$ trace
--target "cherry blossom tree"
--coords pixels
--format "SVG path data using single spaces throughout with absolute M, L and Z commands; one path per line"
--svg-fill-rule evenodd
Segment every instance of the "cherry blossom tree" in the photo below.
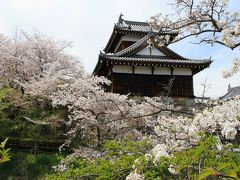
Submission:
M 12 39 L 0 34 L 0 60 L 1 68 L 0 72 L 1 82 L 18 84 L 23 87 L 29 93 L 33 95 L 49 95 L 49 92 L 53 90 L 57 83 L 67 79 L 76 78 L 80 76 L 84 73 L 83 69 L 78 58 L 70 55 L 65 52 L 67 48 L 71 47 L 71 43 L 66 41 L 57 41 L 43 35 L 39 33 L 35 33 L 31 35 L 23 32 L 18 34 Z
M 74 81 L 70 81 L 58 86 L 58 91 L 51 96 L 53 105 L 56 106 L 63 106 L 68 108 L 68 112 L 69 114 L 67 123 L 70 130 L 67 132 L 68 138 L 65 145 L 67 145 L 77 139 L 77 141 L 88 141 L 89 146 L 96 147 L 100 147 L 108 139 L 113 139 L 117 137 L 122 138 L 126 134 L 130 133 L 137 139 L 141 139 L 144 131 L 151 130 L 154 134 L 154 123 L 157 122 L 151 119 L 156 119 L 158 113 L 164 110 L 168 111 L 168 109 L 163 102 L 161 98 L 143 98 L 136 100 L 131 98 L 126 95 L 122 95 L 114 93 L 105 92 L 103 87 L 111 82 L 103 77 L 95 77 L 85 75 Z
M 15 67 L 19 65 L 19 62 L 15 60 L 13 50 L 13 45 L 12 40 L 2 34 L 0 34 L 0 63 L 1 67 L 0 72 L 1 76 L 0 77 L 1 84 L 2 86 L 3 82 L 9 79 L 11 79 L 18 73 L 14 70 L 16 69 Z
M 160 31 L 174 31 L 178 34 L 173 41 L 169 41 L 170 38 L 167 36 L 157 38 L 166 43 L 174 43 L 190 37 L 195 37 L 198 41 L 195 43 L 219 44 L 227 47 L 233 50 L 240 47 L 240 16 L 239 12 L 231 12 L 228 7 L 229 1 L 227 0 L 175 0 L 172 5 L 175 11 L 173 15 L 165 15 L 159 14 L 150 18 L 149 22 L 152 27 Z M 233 61 L 231 69 L 223 72 L 223 76 L 227 78 L 231 76 L 239 70 L 240 64 L 240 60 L 238 57 Z
M 73 79 L 78 78 L 82 76 L 84 72 L 83 67 L 82 67 L 78 58 L 66 53 L 66 49 L 72 46 L 70 42 L 64 41 L 56 41 L 44 36 L 38 34 L 28 35 L 24 34 L 25 39 L 24 43 L 28 50 L 25 53 L 25 57 L 24 61 L 28 67 L 27 69 L 32 69 L 34 72 L 29 72 L 31 78 L 25 84 L 25 88 L 30 94 L 34 95 L 38 95 L 45 96 L 50 95 L 52 91 L 56 88 L 57 84 Z M 30 65 L 33 68 L 29 68 Z

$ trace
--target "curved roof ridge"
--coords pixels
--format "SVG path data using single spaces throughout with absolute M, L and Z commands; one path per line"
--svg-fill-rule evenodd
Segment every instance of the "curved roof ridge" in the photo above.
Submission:
M 236 86 L 234 87 L 230 87 L 229 90 L 236 89 L 238 89 L 239 88 L 240 90 L 240 86 Z
M 124 20 L 123 18 L 123 21 L 127 24 L 133 24 L 138 25 L 149 26 L 149 22 L 148 24 L 146 20 L 146 22 L 136 21 Z

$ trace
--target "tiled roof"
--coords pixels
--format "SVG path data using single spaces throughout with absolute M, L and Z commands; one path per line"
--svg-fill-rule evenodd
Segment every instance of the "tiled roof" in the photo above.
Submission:
M 178 35 L 178 34 L 179 33 L 170 31 L 162 32 L 157 31 L 159 30 L 153 29 L 151 28 L 147 22 L 140 22 L 124 20 L 125 19 L 120 18 L 118 22 L 114 26 L 112 34 L 105 48 L 104 47 L 104 51 L 109 53 L 114 51 L 114 49 L 112 46 L 112 44 L 117 43 L 119 39 L 120 39 L 122 35 L 127 34 L 136 35 L 145 36 L 150 33 L 158 33 L 162 35 L 170 35 L 172 38 Z
M 124 30 L 135 31 L 144 32 L 148 32 L 152 31 L 154 32 L 158 32 L 158 31 L 151 28 L 148 23 L 144 23 L 140 22 L 134 24 L 126 23 L 127 21 L 124 20 L 122 24 L 116 24 L 116 28 L 122 29 Z
M 164 56 L 142 56 L 142 55 L 138 57 L 134 56 L 129 57 L 123 56 L 125 57 L 120 57 L 118 56 L 100 53 L 98 62 L 95 68 L 93 73 L 99 75 L 105 75 L 107 68 L 112 65 L 123 65 L 138 66 L 142 66 L 163 67 L 184 68 L 191 68 L 193 73 L 193 75 L 201 71 L 210 65 L 212 61 L 208 59 L 197 60 L 193 59 L 172 59 L 168 57 Z
M 228 100 L 233 99 L 237 96 L 240 96 L 240 86 L 236 86 L 238 87 L 233 87 L 232 89 L 231 86 L 228 90 L 228 92 L 223 96 L 219 98 L 222 100 Z
M 117 23 L 115 26 L 116 29 L 123 30 L 138 32 L 146 33 L 151 32 L 157 33 L 160 31 L 155 29 L 151 28 L 147 22 L 144 22 L 130 21 L 122 19 L 122 21 Z M 176 34 L 178 33 L 170 31 L 172 32 L 163 32 L 160 34 L 167 34 L 178 35 Z
M 212 61 L 208 59 L 199 60 L 191 59 L 172 59 L 164 56 L 154 57 L 121 57 L 113 55 L 107 55 L 102 53 L 101 55 L 100 53 L 100 59 L 109 61 L 110 62 L 125 62 L 142 63 L 140 62 L 147 63 L 153 63 L 166 64 L 191 65 L 209 65 Z

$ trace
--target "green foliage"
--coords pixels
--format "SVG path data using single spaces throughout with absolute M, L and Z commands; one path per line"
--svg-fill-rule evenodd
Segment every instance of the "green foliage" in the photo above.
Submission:
M 59 124 L 59 120 L 63 120 L 67 116 L 65 108 L 60 109 L 56 109 L 51 106 L 50 102 L 44 101 L 39 102 L 38 100 L 31 97 L 24 95 L 19 89 L 2 88 L 0 91 L 0 122 L 1 126 L 0 137 L 2 138 L 7 137 L 16 138 L 14 137 L 21 138 L 31 138 L 37 140 L 35 141 L 42 140 L 61 139 L 59 135 L 59 129 L 60 125 Z M 50 123 L 49 125 L 38 125 L 36 122 L 34 125 L 34 121 L 40 122 L 42 121 Z M 23 117 L 27 117 L 32 120 L 32 122 L 28 121 Z
M 59 160 L 63 157 L 56 155 L 52 155 L 52 156 L 45 154 L 40 154 L 36 156 L 30 155 L 28 155 L 27 159 L 28 163 L 27 164 L 27 168 L 29 171 L 29 175 L 30 179 L 31 179 L 37 176 L 37 177 L 43 175 L 48 172 L 53 170 L 51 166 L 54 165 L 59 162 Z
M 135 163 L 136 159 L 140 158 L 144 159 L 144 154 L 148 152 L 151 148 L 150 142 L 146 139 L 139 141 L 134 141 L 127 137 L 120 141 L 113 140 L 106 142 L 104 146 L 104 155 L 101 157 L 93 159 L 81 158 L 75 159 L 67 163 L 69 168 L 67 172 L 59 172 L 55 174 L 49 175 L 46 177 L 49 179 L 66 179 L 70 178 L 87 179 L 98 179 L 98 180 L 102 179 L 106 180 L 115 179 L 123 179 L 133 170 L 133 166 Z
M 134 165 L 137 170 L 139 174 L 143 174 L 145 178 L 150 180 L 161 179 L 169 179 L 173 178 L 172 174 L 170 173 L 168 169 L 169 165 L 168 158 L 166 157 L 160 157 L 160 158 L 159 162 L 155 164 L 154 162 L 154 158 L 155 157 L 151 156 L 147 158 L 145 157 L 147 156 L 143 156 L 139 158 L 135 161 Z
M 233 146 L 227 145 L 222 145 L 222 150 L 218 149 L 218 142 L 214 136 L 203 136 L 203 137 L 198 146 L 191 148 L 187 150 L 174 153 L 173 158 L 169 159 L 170 164 L 174 166 L 176 171 L 178 174 L 178 178 L 182 179 L 187 177 L 187 179 L 203 179 L 209 177 L 225 178 L 226 177 L 236 179 L 240 176 L 240 154 L 232 150 Z
M 134 141 L 132 140 L 130 135 L 127 135 L 124 139 L 120 141 L 112 140 L 106 142 L 103 147 L 105 151 L 109 157 L 119 157 L 123 155 L 128 155 L 130 154 L 135 156 L 139 156 L 147 152 L 145 151 L 148 150 L 152 147 L 151 146 L 150 142 L 146 139 L 139 141 Z
M 60 172 L 46 176 L 49 179 L 67 179 L 71 178 L 86 179 L 125 179 L 128 174 L 136 169 L 138 173 L 144 175 L 145 179 L 153 179 L 151 180 L 160 179 L 209 179 L 238 179 L 240 174 L 240 154 L 232 150 L 233 146 L 227 145 L 223 145 L 221 151 L 218 147 L 218 142 L 216 138 L 212 136 L 203 136 L 198 145 L 185 150 L 173 152 L 173 156 L 169 157 L 160 157 L 159 162 L 154 162 L 154 158 L 151 154 L 145 155 L 151 150 L 151 145 L 147 139 L 140 141 L 134 141 L 129 138 L 126 138 L 120 141 L 113 140 L 105 143 L 104 148 L 104 154 L 102 157 L 93 159 L 91 158 L 74 158 L 67 162 L 68 168 L 67 172 Z M 169 168 L 173 169 L 175 173 L 171 175 Z
M 5 100 L 5 99 L 10 92 L 10 89 L 8 88 L 4 88 L 0 89 L 0 118 L 3 118 L 4 116 L 4 112 L 2 111 L 10 106 L 10 103 L 7 103 Z
M 1 141 L 0 148 L 0 165 L 5 162 L 10 161 L 10 157 L 11 157 L 9 153 L 10 149 L 10 148 L 5 149 L 5 148 L 8 138 L 6 139 L 2 142 Z
M 7 163 L 2 164 L 2 166 L 0 166 L 0 179 L 43 179 L 44 175 L 53 171 L 54 171 L 52 167 L 53 166 L 57 164 L 64 157 L 57 154 L 39 154 L 35 155 L 28 153 L 18 152 L 13 153 L 11 159 L 12 160 Z

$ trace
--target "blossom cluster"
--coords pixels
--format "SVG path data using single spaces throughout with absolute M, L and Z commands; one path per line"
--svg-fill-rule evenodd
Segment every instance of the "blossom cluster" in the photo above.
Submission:
M 240 59 L 238 58 L 236 58 L 232 63 L 232 65 L 230 69 L 228 70 L 223 71 L 223 77 L 227 78 L 232 76 L 239 71 L 240 65 Z
M 171 41 L 166 41 L 164 37 L 160 36 L 161 37 L 159 41 L 162 45 L 163 42 L 167 44 L 177 42 L 186 38 L 191 37 L 196 37 L 196 43 L 201 44 L 199 43 L 218 44 L 223 45 L 231 49 L 234 49 L 240 46 L 240 13 L 234 11 L 232 12 L 228 11 L 229 0 L 223 0 L 214 1 L 206 0 L 199 1 L 189 0 L 175 0 L 175 4 L 174 8 L 176 12 L 174 14 L 165 16 L 161 14 L 156 15 L 151 17 L 148 22 L 152 28 L 161 32 L 174 32 L 179 34 Z M 233 64 L 231 69 L 223 72 L 223 76 L 226 78 L 231 76 L 239 70 L 239 64 L 238 60 L 234 60 Z
M 131 172 L 126 178 L 126 180 L 144 180 L 144 176 L 140 174 L 137 173 L 137 171 L 133 171 L 135 172 Z
M 158 117 L 158 124 L 155 128 L 155 131 L 162 142 L 170 148 L 168 149 L 176 148 L 181 149 L 189 147 L 197 143 L 200 139 L 199 133 L 201 132 L 213 134 L 218 132 L 223 137 L 230 140 L 234 139 L 240 126 L 239 115 L 240 117 L 240 101 L 238 97 L 237 99 L 228 101 L 217 105 L 212 108 L 207 108 L 202 111 L 195 113 L 194 117 L 163 115 Z

